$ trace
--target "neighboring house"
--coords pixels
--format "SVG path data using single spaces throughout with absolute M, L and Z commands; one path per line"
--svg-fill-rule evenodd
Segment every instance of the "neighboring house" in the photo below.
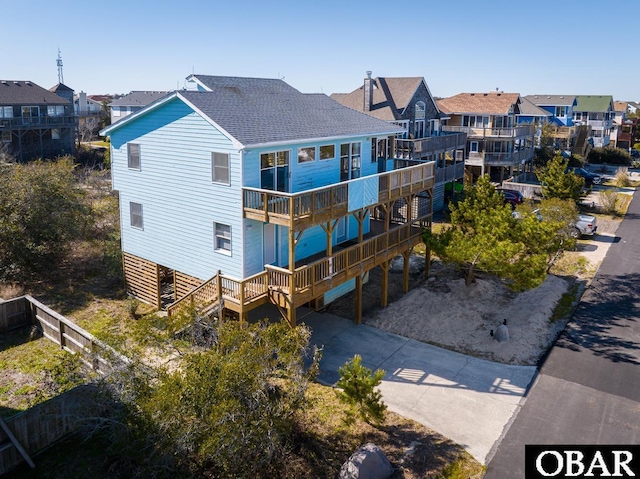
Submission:
M 640 104 L 636 102 L 629 101 L 628 103 L 627 101 L 627 113 L 632 114 L 638 114 L 640 109 Z
M 152 103 L 168 94 L 166 91 L 132 91 L 132 92 L 115 100 L 108 104 L 111 114 L 111 123 L 114 123 L 136 111 L 137 111 Z
M 59 84 L 47 90 L 29 81 L 17 81 L 1 80 L 0 85 L 0 142 L 10 155 L 21 161 L 25 161 L 36 158 L 53 158 L 59 155 L 74 153 L 77 120 L 73 110 L 73 90 L 63 84 Z
M 372 155 L 372 138 L 392 138 L 403 129 L 343 106 L 322 94 L 304 94 L 280 80 L 192 75 L 187 84 L 198 89 L 177 91 L 99 132 L 110 137 L 113 188 L 119 191 L 124 272 L 128 293 L 161 308 L 165 296 L 178 303 L 168 307 L 169 314 L 190 301 L 218 304 L 244 318 L 249 310 L 268 302 L 276 304 L 294 325 L 296 308 L 306 303 L 318 307 L 355 288 L 357 322 L 361 314 L 362 285 L 368 271 L 380 265 L 387 283 L 390 261 L 401 253 L 405 259 L 405 290 L 408 286 L 408 259 L 423 230 L 431 221 L 435 163 L 396 161 L 391 154 L 385 157 L 385 172 L 378 173 L 379 159 Z M 380 296 L 386 305 L 386 285 Z
M 626 137 L 622 129 L 627 120 L 628 104 L 627 102 L 619 101 L 614 101 L 613 108 L 614 106 L 614 116 L 612 124 L 610 139 L 610 146 L 625 149 L 627 152 L 630 148 L 628 138 L 623 138 L 622 143 L 622 147 L 619 143 L 619 136 Z
M 573 109 L 573 123 L 576 124 L 586 125 L 589 129 L 588 135 L 593 147 L 601 147 L 608 146 L 610 142 L 611 131 L 613 126 L 613 119 L 615 115 L 612 96 L 577 95 L 576 98 L 576 105 Z
M 102 105 L 102 101 L 97 100 L 83 92 L 74 95 L 74 110 L 76 114 L 81 117 L 92 116 L 102 116 L 106 114 L 104 110 Z
M 539 128 L 544 125 L 553 122 L 553 115 L 547 110 L 537 106 L 525 97 L 521 97 L 521 102 L 518 115 L 516 113 L 516 124 L 532 124 Z
M 436 161 L 436 182 L 434 196 L 434 211 L 443 209 L 445 198 L 445 190 L 453 192 L 455 187 L 452 183 L 458 182 L 462 184 L 464 176 L 464 152 L 466 141 L 466 133 L 442 133 L 441 124 L 444 117 L 439 110 L 423 77 L 381 77 L 371 78 L 371 72 L 367 72 L 363 85 L 350 93 L 344 94 L 333 93 L 331 98 L 348 107 L 403 128 L 404 132 L 395 138 L 395 153 L 400 157 L 412 160 Z M 383 140 L 372 146 L 377 149 L 376 155 L 383 157 L 388 153 L 389 145 Z
M 534 95 L 529 95 L 522 97 L 540 108 L 545 110 L 551 114 L 552 116 L 551 122 L 559 126 L 572 126 L 573 122 L 573 114 L 577 101 L 575 95 L 553 95 L 538 94 Z
M 437 101 L 439 109 L 450 118 L 442 128 L 443 131 L 454 132 L 463 132 L 467 134 L 466 164 L 475 177 L 488 173 L 494 181 L 501 181 L 506 178 L 531 169 L 534 152 L 534 143 L 535 125 L 517 125 L 517 117 L 520 113 L 521 99 L 519 93 L 488 92 L 490 93 L 463 93 Z

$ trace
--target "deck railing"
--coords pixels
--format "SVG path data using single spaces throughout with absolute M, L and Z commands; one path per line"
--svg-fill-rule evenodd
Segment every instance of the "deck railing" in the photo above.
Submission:
M 458 163 L 444 167 L 436 169 L 435 174 L 435 180 L 436 184 L 444 182 L 448 182 L 463 178 L 464 176 L 464 162 L 458 162 Z
M 484 152 L 473 152 L 469 153 L 469 163 L 473 164 L 482 163 L 495 165 L 497 164 L 514 165 L 519 164 L 525 161 L 532 159 L 534 155 L 535 148 L 531 147 L 515 151 L 502 153 Z
M 73 126 L 77 124 L 77 116 L 41 116 L 39 117 L 24 117 L 0 118 L 0 128 L 28 128 L 36 126 L 50 127 L 63 126 Z
M 294 305 L 304 304 L 361 273 L 390 260 L 420 242 L 422 228 L 406 224 L 325 257 L 296 268 L 293 272 L 288 269 L 270 265 L 265 265 L 265 271 L 241 280 L 217 274 L 166 309 L 169 316 L 191 305 L 197 309 L 204 309 L 222 300 L 224 307 L 240 312 L 250 309 L 254 303 L 260 300 L 266 301 L 270 291 L 289 298 Z M 292 279 L 295 286 L 295 292 L 291 289 Z
M 405 195 L 419 192 L 432 187 L 434 183 L 434 162 L 422 162 L 416 165 L 385 173 L 377 174 L 297 193 L 288 193 L 247 187 L 243 188 L 243 202 L 244 216 L 251 219 L 278 224 L 300 230 L 342 217 L 361 208 L 397 199 Z M 377 198 L 367 198 L 366 203 L 362 197 L 363 191 L 375 187 Z M 360 195 L 359 201 L 355 195 Z
M 530 136 L 534 135 L 535 131 L 535 125 L 524 125 L 513 127 L 502 128 L 458 126 L 447 126 L 442 126 L 442 130 L 448 132 L 464 132 L 470 137 L 480 137 L 484 138 L 489 137 L 509 137 L 514 138 Z
M 439 136 L 430 137 L 418 139 L 395 139 L 396 153 L 399 158 L 419 158 L 441 151 L 456 149 L 461 149 L 465 148 L 467 137 L 466 132 L 456 132 L 452 133 L 445 133 Z

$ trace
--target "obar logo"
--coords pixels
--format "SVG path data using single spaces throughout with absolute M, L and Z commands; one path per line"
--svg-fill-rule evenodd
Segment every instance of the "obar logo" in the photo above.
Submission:
M 640 477 L 640 446 L 629 446 L 607 445 L 600 446 L 590 445 L 561 446 L 555 445 L 526 445 L 525 450 L 525 479 L 552 478 L 623 478 Z

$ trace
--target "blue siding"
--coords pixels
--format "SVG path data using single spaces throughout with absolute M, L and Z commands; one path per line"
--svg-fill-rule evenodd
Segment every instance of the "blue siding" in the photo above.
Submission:
M 113 188 L 120 191 L 122 243 L 123 251 L 202 279 L 209 279 L 219 268 L 225 274 L 239 278 L 243 276 L 243 235 L 240 154 L 232 145 L 231 141 L 179 99 L 174 99 L 111 133 Z M 211 156 L 212 151 L 229 153 L 231 186 L 212 183 Z M 214 222 L 231 225 L 232 251 L 229 255 L 214 251 Z M 144 230 L 130 227 L 129 201 L 143 204 Z M 140 144 L 140 171 L 127 169 L 127 141 Z
M 245 149 L 243 153 L 243 176 L 244 186 L 258 188 L 260 187 L 260 154 L 265 153 L 286 150 L 290 151 L 291 192 L 297 192 L 330 185 L 340 182 L 340 144 L 348 141 L 325 141 L 287 145 L 279 147 L 273 147 L 253 149 Z M 371 151 L 370 140 L 366 137 L 357 137 L 348 142 L 361 142 L 361 176 L 377 174 L 377 162 L 371 163 Z M 298 163 L 298 151 L 299 147 L 316 147 L 316 160 L 312 162 Z M 334 145 L 335 149 L 335 158 L 326 160 L 319 160 L 319 146 Z

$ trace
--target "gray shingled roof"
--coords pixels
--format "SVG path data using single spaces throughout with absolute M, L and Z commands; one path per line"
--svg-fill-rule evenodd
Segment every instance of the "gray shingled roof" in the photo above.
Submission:
M 59 83 L 49 89 L 49 91 L 56 93 L 61 92 L 67 92 L 74 91 L 73 89 L 61 83 Z
M 166 91 L 132 91 L 131 93 L 109 103 L 108 106 L 128 106 L 143 107 L 148 105 L 161 98 L 165 97 L 169 93 Z
M 525 97 L 521 97 L 520 115 L 525 116 L 544 116 L 542 117 L 553 116 L 550 112 L 541 108 L 537 106 Z
M 524 97 L 531 102 L 536 105 L 553 106 L 568 106 L 573 105 L 577 95 L 556 95 L 536 94 L 534 95 L 528 95 Z
M 70 102 L 54 93 L 35 84 L 29 81 L 0 80 L 0 105 L 68 105 Z
M 323 94 L 304 94 L 291 87 L 286 88 L 273 82 L 278 80 L 268 80 L 264 83 L 253 81 L 258 79 L 239 79 L 224 87 L 214 87 L 211 92 L 179 91 L 178 94 L 194 106 L 245 146 L 320 138 L 338 137 L 348 135 L 371 135 L 404 131 L 399 128 L 365 114 L 343 106 Z
M 293 92 L 300 93 L 298 90 L 279 79 L 267 79 L 261 78 L 239 77 L 218 76 L 194 74 L 189 77 L 194 77 L 211 90 L 218 88 L 223 88 L 228 87 L 239 88 L 246 90 L 257 91 L 263 93 L 284 93 Z

